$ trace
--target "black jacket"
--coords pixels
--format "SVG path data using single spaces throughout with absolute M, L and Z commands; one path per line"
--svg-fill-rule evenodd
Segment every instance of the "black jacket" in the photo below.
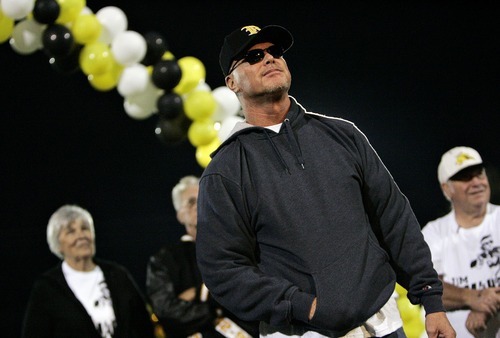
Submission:
M 217 150 L 201 177 L 198 207 L 197 257 L 203 279 L 217 301 L 243 319 L 264 321 L 276 327 L 302 326 L 315 331 L 327 330 L 342 334 L 362 324 L 385 304 L 394 290 L 396 281 L 409 290 L 408 297 L 414 303 L 422 303 L 428 313 L 444 310 L 441 299 L 442 286 L 432 265 L 429 248 L 424 241 L 419 224 L 407 200 L 365 136 L 353 123 L 345 120 L 307 112 L 291 97 L 291 107 L 278 133 L 265 128 L 242 124 Z M 313 297 L 317 297 L 317 309 L 312 321 L 307 321 Z
M 73 293 L 66 281 L 62 269 L 62 262 L 55 267 L 41 275 L 36 281 L 32 290 L 24 319 L 22 334 L 22 338 L 57 338 L 61 337 L 72 338 L 83 338 L 100 337 L 90 317 L 83 306 Z M 115 263 L 95 259 L 95 263 L 102 269 L 111 297 L 116 318 L 117 325 L 114 336 L 116 338 L 135 338 L 154 337 L 154 329 L 142 295 L 129 272 L 123 267 Z

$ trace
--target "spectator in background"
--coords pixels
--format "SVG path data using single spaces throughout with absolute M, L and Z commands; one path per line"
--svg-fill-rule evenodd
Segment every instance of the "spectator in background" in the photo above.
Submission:
M 22 330 L 22 338 L 48 337 L 52 338 L 63 337 L 81 338 L 98 337 L 106 338 L 115 337 L 124 337 L 135 338 L 154 337 L 154 328 L 144 299 L 131 275 L 124 267 L 115 263 L 96 258 L 95 233 L 93 218 L 87 210 L 75 205 L 63 205 L 50 217 L 47 228 L 47 240 L 51 252 L 62 260 L 60 264 L 44 273 L 36 280 L 29 299 Z
M 241 338 L 259 335 L 256 324 L 242 322 L 223 309 L 212 299 L 203 283 L 196 261 L 195 243 L 197 230 L 197 204 L 199 185 L 199 178 L 194 176 L 184 176 L 175 186 L 172 191 L 172 201 L 177 214 L 177 220 L 184 226 L 186 233 L 178 242 L 162 247 L 159 252 L 151 257 L 147 267 L 146 290 L 154 311 L 169 337 L 182 338 L 197 334 L 201 334 L 204 338 L 211 337 L 237 337 Z
M 500 298 L 500 207 L 490 203 L 491 188 L 481 156 L 475 149 L 463 146 L 451 148 L 443 154 L 438 167 L 438 178 L 442 192 L 451 205 L 451 211 L 444 216 L 429 222 L 423 227 L 423 234 L 431 250 L 433 263 L 444 285 L 443 301 L 448 313 L 448 317 L 457 332 L 457 337 L 463 338 L 472 337 L 500 337 L 500 322 L 499 318 Z

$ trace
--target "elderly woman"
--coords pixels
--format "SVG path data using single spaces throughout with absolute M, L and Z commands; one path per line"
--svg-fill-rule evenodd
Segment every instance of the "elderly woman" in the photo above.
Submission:
M 154 329 L 144 299 L 128 271 L 118 264 L 95 258 L 95 234 L 93 220 L 89 212 L 76 205 L 63 205 L 51 216 L 47 228 L 47 239 L 51 252 L 63 261 L 55 267 L 41 275 L 34 284 L 23 323 L 22 337 L 154 337 Z

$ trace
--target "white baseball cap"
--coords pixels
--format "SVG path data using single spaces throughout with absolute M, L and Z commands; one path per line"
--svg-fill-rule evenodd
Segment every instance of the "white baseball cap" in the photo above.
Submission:
M 442 155 L 441 160 L 438 167 L 438 179 L 440 183 L 446 183 L 449 179 L 460 171 L 471 166 L 482 164 L 482 159 L 478 152 L 474 149 L 469 147 L 462 146 L 458 146 L 451 149 Z

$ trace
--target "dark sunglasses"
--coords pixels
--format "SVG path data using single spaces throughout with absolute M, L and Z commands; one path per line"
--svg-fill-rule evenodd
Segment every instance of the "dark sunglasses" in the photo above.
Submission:
M 242 63 L 238 61 L 244 60 L 242 62 L 247 62 L 251 65 L 255 64 L 263 60 L 266 52 L 275 58 L 279 58 L 283 56 L 284 52 L 283 48 L 278 45 L 272 45 L 267 48 L 263 49 L 256 49 L 250 50 L 242 57 L 237 60 L 233 67 L 232 66 L 228 73 L 229 75 L 236 67 Z

